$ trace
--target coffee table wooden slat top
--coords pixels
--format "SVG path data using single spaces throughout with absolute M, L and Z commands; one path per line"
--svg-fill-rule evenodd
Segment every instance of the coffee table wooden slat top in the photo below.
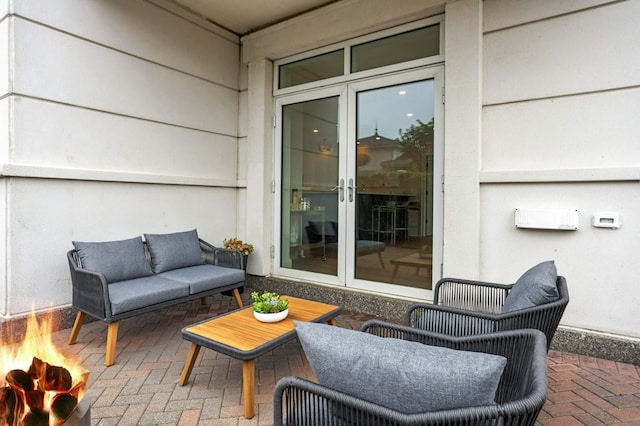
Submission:
M 295 336 L 294 320 L 309 322 L 326 322 L 336 317 L 342 311 L 342 307 L 307 300 L 289 296 L 281 296 L 289 301 L 289 313 L 287 318 L 279 322 L 273 323 L 262 323 L 254 318 L 251 307 L 240 309 L 221 316 L 188 326 L 181 331 L 184 339 L 234 357 L 238 359 L 251 359 L 267 352 Z
M 242 387 L 243 396 L 244 414 L 247 419 L 254 417 L 255 411 L 255 358 L 268 352 L 280 345 L 296 337 L 294 320 L 310 322 L 328 322 L 335 326 L 335 319 L 342 311 L 341 307 L 288 296 L 281 296 L 289 301 L 289 313 L 287 318 L 277 323 L 263 323 L 254 318 L 252 308 L 248 307 L 238 310 L 182 328 L 182 337 L 192 343 L 179 380 L 179 385 L 184 386 L 187 382 L 201 347 L 218 351 L 242 361 L 243 381 Z

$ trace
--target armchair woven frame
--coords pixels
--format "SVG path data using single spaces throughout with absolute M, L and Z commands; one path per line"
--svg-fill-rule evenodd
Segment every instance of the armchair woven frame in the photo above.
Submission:
M 320 385 L 302 378 L 290 376 L 282 378 L 276 385 L 274 393 L 274 425 L 300 426 L 331 425 L 339 426 L 374 425 L 394 426 L 399 425 L 533 425 L 546 400 L 547 384 L 546 346 L 544 334 L 537 330 L 518 330 L 467 337 L 455 337 L 432 333 L 410 327 L 386 323 L 378 320 L 371 320 L 364 324 L 360 330 L 376 335 L 420 342 L 425 344 L 457 349 L 501 355 L 507 357 L 507 363 L 496 393 L 495 405 L 453 409 L 413 414 L 404 414 Z
M 506 313 L 501 313 L 504 302 L 513 284 L 503 284 L 448 278 L 440 279 L 434 288 L 434 304 L 417 303 L 410 306 L 405 315 L 405 325 L 452 336 L 467 336 L 501 331 L 531 328 L 542 331 L 546 336 L 548 350 L 569 300 L 566 278 L 558 276 L 556 281 L 559 297 L 556 301 L 534 307 Z

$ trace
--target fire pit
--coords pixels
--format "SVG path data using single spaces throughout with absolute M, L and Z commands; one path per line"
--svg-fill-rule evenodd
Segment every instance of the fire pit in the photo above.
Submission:
M 51 318 L 45 319 L 40 325 L 33 313 L 28 322 L 25 340 L 12 351 L 11 347 L 3 348 L 0 358 L 0 374 L 5 371 L 4 382 L 0 376 L 0 425 L 14 425 L 55 426 L 65 424 L 90 424 L 90 401 L 82 399 L 88 379 L 88 372 L 81 367 L 79 363 L 65 357 L 56 347 L 51 340 Z

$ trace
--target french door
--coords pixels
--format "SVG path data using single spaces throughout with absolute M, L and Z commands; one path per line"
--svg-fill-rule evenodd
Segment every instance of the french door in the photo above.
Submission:
M 274 272 L 278 275 L 416 298 L 429 298 L 433 282 L 439 278 L 442 252 L 442 189 L 441 182 L 443 157 L 442 116 L 442 67 L 434 67 L 283 96 L 276 99 L 276 168 L 280 173 L 276 189 L 275 258 Z

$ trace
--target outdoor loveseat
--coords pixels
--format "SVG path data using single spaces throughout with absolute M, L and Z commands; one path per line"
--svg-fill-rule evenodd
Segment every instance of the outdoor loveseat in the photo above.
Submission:
M 294 376 L 283 377 L 276 385 L 274 393 L 274 425 L 300 426 L 429 425 L 533 425 L 546 400 L 547 372 L 545 335 L 537 330 L 515 330 L 478 336 L 456 337 L 427 332 L 415 328 L 371 320 L 364 324 L 359 332 L 321 324 L 296 323 L 297 333 L 318 383 Z
M 503 284 L 452 278 L 443 278 L 436 283 L 433 304 L 417 303 L 410 306 L 405 315 L 405 324 L 414 327 L 429 331 L 455 336 L 466 336 L 500 331 L 532 328 L 545 332 L 548 350 L 569 300 L 566 278 L 558 275 L 553 261 L 545 261 L 527 270 L 514 284 Z
M 139 237 L 119 241 L 99 242 L 72 242 L 75 248 L 67 253 L 71 276 L 73 306 L 78 312 L 68 343 L 75 343 L 86 314 L 108 323 L 105 366 L 114 364 L 119 321 L 195 299 L 201 299 L 204 305 L 206 296 L 230 291 L 239 307 L 243 306 L 238 289 L 244 285 L 245 277 L 242 254 L 238 251 L 216 247 L 198 238 L 196 229 L 191 231 L 168 234 L 145 234 L 145 242 Z

